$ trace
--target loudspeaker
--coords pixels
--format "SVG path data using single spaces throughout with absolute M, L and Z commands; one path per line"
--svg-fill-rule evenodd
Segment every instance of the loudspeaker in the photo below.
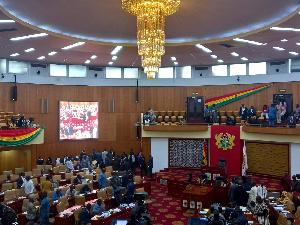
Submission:
M 17 86 L 13 86 L 13 101 L 17 101 Z

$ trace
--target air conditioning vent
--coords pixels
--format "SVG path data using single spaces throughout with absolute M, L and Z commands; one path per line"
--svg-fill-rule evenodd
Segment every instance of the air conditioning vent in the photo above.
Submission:
M 291 69 L 291 73 L 300 72 L 300 69 Z
M 231 48 L 235 46 L 233 46 L 228 44 L 219 44 L 222 46 L 227 48 Z
M 89 70 L 96 71 L 103 71 L 103 68 L 101 67 L 89 67 Z
M 47 68 L 47 64 L 42 64 L 33 63 L 32 62 L 31 67 L 46 68 Z
M 281 65 L 283 65 L 287 63 L 284 61 L 272 61 L 274 62 L 270 62 L 270 66 Z
M 195 67 L 195 70 L 208 70 L 210 68 L 208 67 Z
M 18 29 L 14 28 L 7 28 L 5 29 L 0 29 L 0 32 L 4 32 L 15 31 Z

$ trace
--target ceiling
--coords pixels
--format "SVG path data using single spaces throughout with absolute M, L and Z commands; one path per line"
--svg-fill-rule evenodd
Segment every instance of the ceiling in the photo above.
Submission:
M 88 65 L 99 66 L 107 66 L 112 59 L 111 51 L 118 45 L 124 46 L 117 54 L 118 58 L 113 61 L 113 66 L 132 67 L 140 67 L 140 57 L 137 53 L 136 38 L 136 17 L 127 13 L 122 10 L 121 0 L 93 0 L 85 1 L 77 0 L 51 1 L 27 0 L 25 4 L 20 4 L 19 0 L 2 0 L 0 4 L 0 20 L 14 19 L 15 23 L 0 23 L 0 58 L 7 58 L 11 60 L 41 62 L 46 63 L 85 64 L 86 60 L 91 60 Z M 175 66 L 170 57 L 176 57 L 179 66 L 194 65 L 209 65 L 220 64 L 217 60 L 222 58 L 221 64 L 242 63 L 241 57 L 246 57 L 248 62 L 268 61 L 300 57 L 300 32 L 296 31 L 284 31 L 270 30 L 271 26 L 300 29 L 300 0 L 253 0 L 249 1 L 233 0 L 222 0 L 218 1 L 204 0 L 181 0 L 181 6 L 178 12 L 166 17 L 166 53 L 162 58 L 162 66 Z M 47 33 L 47 36 L 14 41 L 9 39 L 16 37 L 42 33 Z M 268 44 L 259 46 L 232 40 L 237 37 Z M 67 50 L 62 50 L 63 47 L 74 44 L 80 41 L 86 44 Z M 208 53 L 196 47 L 199 43 L 210 49 L 213 53 Z M 27 53 L 23 51 L 33 47 L 34 51 Z M 279 51 L 272 47 L 280 47 L 286 50 Z M 51 56 L 47 54 L 53 51 L 58 53 Z M 236 52 L 240 56 L 232 56 L 231 52 Z M 16 57 L 9 56 L 14 53 L 20 53 Z M 97 55 L 97 59 L 89 59 L 93 55 Z M 288 52 L 297 52 L 299 55 L 293 55 Z M 15 31 L 4 31 L 14 27 Z M 44 60 L 37 60 L 41 56 L 45 56 Z M 229 49 L 221 44 L 231 45 Z M 217 56 L 217 59 L 211 58 L 212 54 Z M 289 41 L 282 42 L 283 38 Z

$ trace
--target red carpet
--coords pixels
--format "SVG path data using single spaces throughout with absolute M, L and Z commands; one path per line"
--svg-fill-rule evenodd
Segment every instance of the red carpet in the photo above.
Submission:
M 180 201 L 180 199 L 178 198 L 171 197 L 167 195 L 167 186 L 161 185 L 154 182 L 152 182 L 152 192 L 151 199 L 153 202 L 149 204 L 149 209 L 152 217 L 154 218 L 153 225 L 184 225 L 188 224 L 188 219 L 192 217 L 195 218 L 197 217 L 196 213 L 195 215 L 187 214 L 186 211 L 181 210 Z

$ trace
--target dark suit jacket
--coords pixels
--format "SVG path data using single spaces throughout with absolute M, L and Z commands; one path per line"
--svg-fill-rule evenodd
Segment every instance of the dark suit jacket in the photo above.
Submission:
M 152 169 L 153 167 L 153 157 L 150 157 L 148 163 L 148 167 Z
M 246 106 L 244 111 L 244 113 L 241 106 L 240 109 L 240 110 L 239 115 L 243 118 L 241 119 L 246 119 L 247 118 L 248 110 Z

